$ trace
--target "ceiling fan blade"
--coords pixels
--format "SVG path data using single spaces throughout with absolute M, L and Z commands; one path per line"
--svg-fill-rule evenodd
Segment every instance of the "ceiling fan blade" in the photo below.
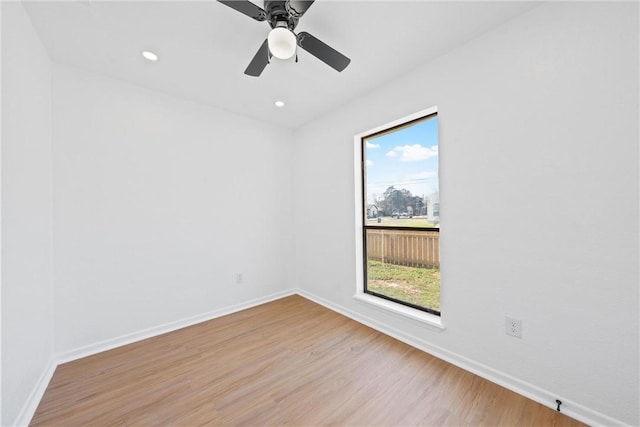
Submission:
M 261 8 L 247 0 L 218 0 L 219 2 L 228 6 L 233 9 L 258 21 L 266 21 L 266 12 Z
M 250 76 L 258 77 L 262 72 L 266 66 L 269 62 L 270 56 L 268 45 L 268 41 L 266 39 L 263 43 L 246 69 L 244 73 Z
M 302 32 L 298 34 L 297 39 L 298 46 L 310 53 L 333 68 L 340 72 L 348 66 L 351 60 L 326 44 L 316 38 L 307 32 Z
M 292 16 L 296 18 L 300 18 L 314 2 L 314 0 L 289 0 L 286 4 L 286 9 L 288 13 Z

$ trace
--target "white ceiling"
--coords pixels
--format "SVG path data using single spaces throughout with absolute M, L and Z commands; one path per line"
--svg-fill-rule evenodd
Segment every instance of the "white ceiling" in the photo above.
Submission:
M 534 7 L 535 2 L 514 2 L 354 1 L 317 0 L 301 19 L 296 31 L 307 31 L 352 59 L 352 63 L 340 74 L 306 52 L 299 50 L 299 64 L 274 60 L 258 78 L 243 75 L 244 70 L 267 35 L 270 26 L 265 22 L 257 22 L 216 1 L 109 1 L 78 0 L 55 2 L 23 2 L 52 60 L 60 63 L 75 66 L 177 96 L 294 129 L 375 88 L 407 73 L 415 68 Z M 155 51 L 161 57 L 157 63 L 149 63 L 139 53 L 145 49 Z M 275 100 L 284 100 L 285 108 L 274 107 Z

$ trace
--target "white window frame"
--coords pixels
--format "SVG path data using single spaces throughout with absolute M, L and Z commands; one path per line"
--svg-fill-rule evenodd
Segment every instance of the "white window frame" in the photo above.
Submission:
M 434 106 L 358 134 L 354 136 L 354 191 L 355 213 L 356 281 L 356 291 L 354 297 L 357 300 L 371 305 L 384 311 L 396 314 L 430 325 L 437 329 L 444 329 L 442 317 L 420 310 L 398 303 L 371 295 L 364 292 L 364 246 L 363 231 L 364 225 L 363 221 L 365 213 L 362 201 L 362 178 L 363 166 L 362 139 L 371 135 L 438 112 L 438 107 Z

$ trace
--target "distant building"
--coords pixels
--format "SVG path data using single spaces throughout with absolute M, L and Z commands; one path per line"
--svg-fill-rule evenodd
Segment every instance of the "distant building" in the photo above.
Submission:
M 374 218 L 378 217 L 379 211 L 378 207 L 375 205 L 369 205 L 367 209 L 367 218 Z
M 440 205 L 439 200 L 439 192 L 435 192 L 425 198 L 425 204 L 427 212 L 427 219 L 433 223 L 438 224 L 439 222 Z

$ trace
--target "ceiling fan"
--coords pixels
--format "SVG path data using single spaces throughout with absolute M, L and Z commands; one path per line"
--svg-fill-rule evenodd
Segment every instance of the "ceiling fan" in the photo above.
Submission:
M 301 32 L 296 35 L 293 31 L 296 27 L 299 20 L 313 3 L 314 0 L 307 1 L 297 0 L 282 0 L 276 1 L 264 0 L 264 9 L 247 0 L 217 0 L 222 3 L 241 13 L 250 17 L 257 21 L 267 21 L 272 29 L 246 69 L 244 73 L 250 76 L 259 76 L 273 56 L 280 59 L 288 59 L 296 55 L 297 63 L 296 45 L 308 52 L 338 71 L 344 70 L 350 64 L 350 59 L 313 36 L 306 32 Z

